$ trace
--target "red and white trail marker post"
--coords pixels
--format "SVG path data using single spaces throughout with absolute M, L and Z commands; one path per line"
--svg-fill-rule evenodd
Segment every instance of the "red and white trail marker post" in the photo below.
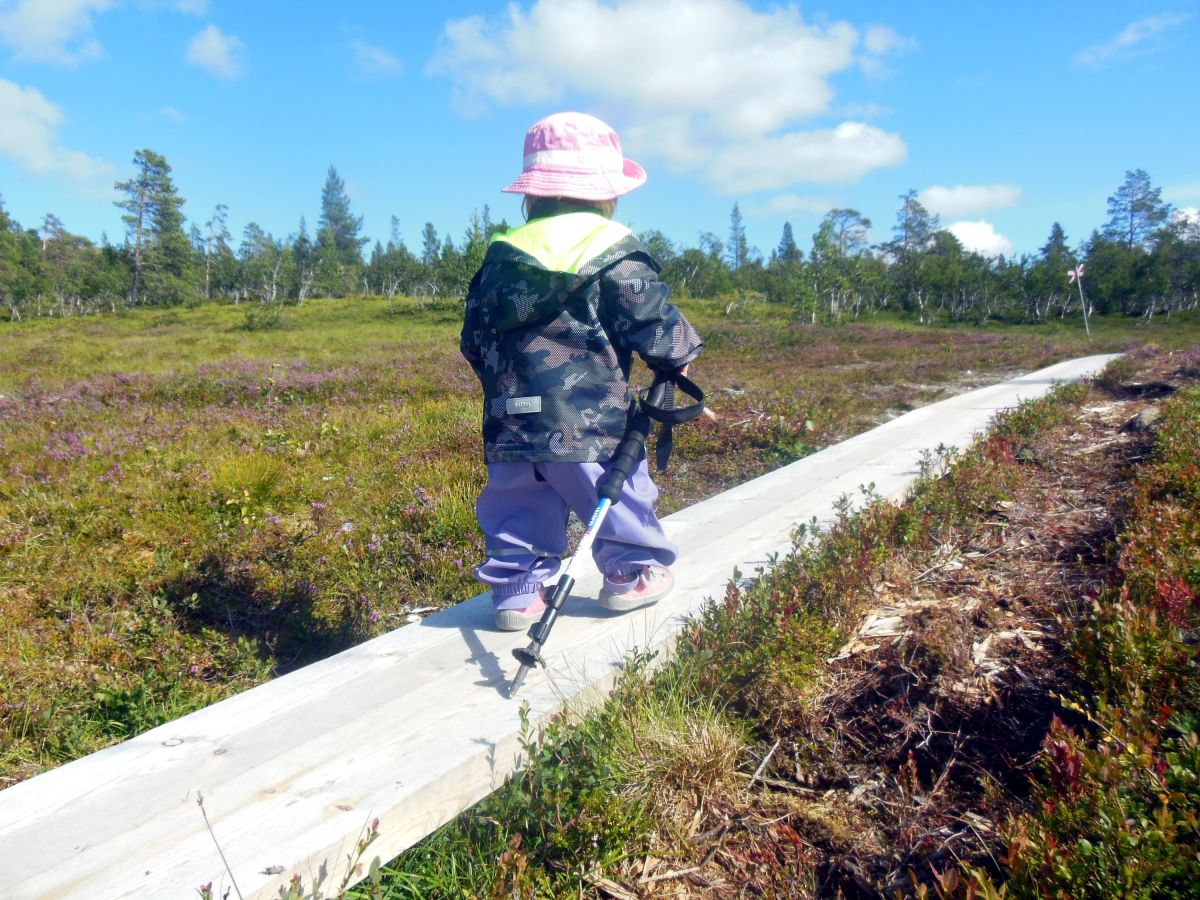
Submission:
M 1085 326 L 1085 331 L 1089 339 L 1091 338 L 1089 321 L 1088 316 L 1088 305 L 1083 292 L 1082 283 L 1085 266 L 1084 262 L 1080 264 L 1068 272 L 1069 280 L 1077 286 L 1079 291 Z

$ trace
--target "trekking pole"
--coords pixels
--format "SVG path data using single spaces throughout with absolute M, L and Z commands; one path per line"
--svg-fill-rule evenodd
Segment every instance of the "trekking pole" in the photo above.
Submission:
M 668 376 L 658 375 L 652 385 L 644 402 L 635 399 L 626 432 L 614 455 L 609 469 L 598 485 L 599 502 L 587 526 L 576 551 L 551 593 L 546 599 L 547 608 L 539 621 L 529 629 L 530 644 L 525 648 L 513 649 L 513 655 L 521 664 L 508 689 L 508 697 L 513 697 L 522 685 L 530 669 L 545 663 L 540 654 L 554 624 L 574 584 L 570 572 L 575 560 L 589 555 L 598 530 L 612 505 L 619 500 L 625 482 L 640 458 L 651 427 L 651 416 L 646 412 L 645 404 L 660 407 L 671 380 Z

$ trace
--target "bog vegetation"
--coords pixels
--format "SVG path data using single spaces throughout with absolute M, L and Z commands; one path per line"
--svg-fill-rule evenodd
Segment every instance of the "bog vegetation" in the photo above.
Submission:
M 477 386 L 457 351 L 458 311 L 411 299 L 314 300 L 290 312 L 284 328 L 246 331 L 239 308 L 224 303 L 174 309 L 141 308 L 116 316 L 38 319 L 6 325 L 0 369 L 0 618 L 0 777 L 10 782 L 111 743 L 476 592 L 471 568 L 482 552 L 472 507 L 485 473 L 479 461 Z M 709 339 L 702 370 L 721 420 L 679 431 L 677 460 L 663 486 L 663 510 L 673 511 L 951 390 L 1131 339 L 1128 325 L 1100 322 L 1092 343 L 1073 327 L 1026 330 L 922 329 L 902 322 L 812 327 L 772 304 L 727 316 L 721 303 L 687 301 L 687 312 Z M 1185 317 L 1134 331 L 1168 341 L 1192 340 L 1197 326 Z

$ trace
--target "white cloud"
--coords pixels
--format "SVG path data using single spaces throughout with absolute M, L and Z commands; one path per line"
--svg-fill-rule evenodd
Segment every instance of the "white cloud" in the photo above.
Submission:
M 1075 60 L 1078 65 L 1091 68 L 1101 67 L 1109 63 L 1135 58 L 1154 50 L 1148 43 L 1160 35 L 1187 22 L 1192 17 L 1188 14 L 1160 14 L 1138 20 L 1125 27 L 1117 36 L 1108 41 L 1087 47 L 1076 53 Z
M 892 54 L 912 52 L 918 46 L 915 40 L 901 35 L 889 26 L 873 25 L 867 29 L 863 39 L 864 53 L 860 60 L 860 66 L 869 77 L 880 78 L 890 74 L 890 70 L 884 62 L 883 57 Z
M 795 132 L 777 136 L 764 136 L 752 141 L 739 141 L 718 152 L 701 176 L 711 184 L 732 194 L 782 188 L 797 181 L 816 183 L 847 183 L 856 181 L 872 170 L 902 162 L 908 150 L 898 136 L 861 123 L 844 123 L 831 130 Z
M 381 47 L 369 43 L 360 39 L 356 39 L 351 42 L 352 61 L 355 72 L 361 77 L 369 79 L 379 79 L 397 76 L 404 73 L 404 63 L 395 55 Z
M 115 168 L 105 161 L 61 146 L 58 133 L 64 118 L 61 110 L 34 88 L 24 88 L 10 81 L 0 79 L 0 121 L 5 125 L 0 130 L 0 156 L 7 158 L 28 174 L 39 177 L 64 176 L 81 184 L 111 178 Z
M 170 106 L 165 106 L 158 110 L 159 114 L 164 118 L 176 123 L 181 123 L 187 120 L 185 117 L 177 108 Z
M 888 26 L 873 25 L 868 28 L 864 37 L 864 47 L 871 53 L 877 55 L 885 55 L 892 52 L 909 52 L 916 49 L 918 43 L 913 39 L 901 35 Z
M 918 199 L 931 213 L 954 217 L 976 215 L 992 210 L 1011 207 L 1020 201 L 1022 192 L 1019 186 L 1000 184 L 984 185 L 957 185 L 950 187 L 934 185 L 918 193 Z
M 864 119 L 879 118 L 890 116 L 893 112 L 892 108 L 876 103 L 850 103 L 843 105 L 839 105 L 835 111 L 836 115 L 854 119 Z
M 210 24 L 190 40 L 186 53 L 187 61 L 219 78 L 227 80 L 235 80 L 244 73 L 243 54 L 243 45 L 240 39 L 234 36 L 224 34 L 216 25 Z
M 1002 255 L 1011 256 L 1015 249 L 1012 241 L 996 231 L 993 225 L 986 221 L 962 221 L 951 224 L 947 229 L 968 250 L 992 258 Z
M 799 122 L 830 113 L 834 92 L 829 80 L 873 53 L 856 29 L 844 21 L 810 25 L 793 5 L 758 12 L 739 0 L 536 0 L 531 6 L 509 5 L 506 20 L 494 21 L 478 16 L 450 21 L 426 72 L 452 78 L 454 102 L 467 114 L 480 114 L 492 104 L 549 106 L 570 95 L 583 94 L 603 117 L 605 109 L 620 110 L 619 126 L 629 155 L 657 156 L 676 171 L 697 173 L 719 189 L 732 193 L 809 182 L 853 181 L 880 166 L 900 162 L 907 152 L 901 137 L 854 121 L 821 131 L 798 130 Z M 872 47 L 889 50 L 903 42 L 893 31 L 872 32 Z M 670 35 L 651 47 L 631 35 Z
M 142 9 L 152 12 L 163 10 L 168 10 L 198 17 L 208 16 L 209 8 L 208 0 L 138 0 L 137 5 Z
M 0 41 L 9 46 L 16 58 L 72 66 L 101 57 L 104 50 L 92 34 L 92 13 L 103 12 L 112 7 L 114 0 L 18 0 L 11 2 L 0 0 Z

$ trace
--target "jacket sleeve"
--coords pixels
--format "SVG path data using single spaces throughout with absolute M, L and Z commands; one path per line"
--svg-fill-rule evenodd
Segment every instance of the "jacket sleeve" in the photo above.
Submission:
M 477 375 L 482 378 L 483 367 L 482 360 L 482 331 L 480 319 L 480 286 L 482 271 L 482 267 L 472 279 L 467 293 L 463 325 L 460 337 L 460 351 Z
M 620 261 L 604 272 L 601 278 L 602 301 L 606 312 L 607 325 L 614 343 L 619 348 L 638 353 L 651 369 L 663 371 L 677 371 L 700 354 L 703 344 L 699 334 L 677 307 L 668 302 L 670 287 L 658 279 L 658 270 L 649 257 L 636 253 Z

